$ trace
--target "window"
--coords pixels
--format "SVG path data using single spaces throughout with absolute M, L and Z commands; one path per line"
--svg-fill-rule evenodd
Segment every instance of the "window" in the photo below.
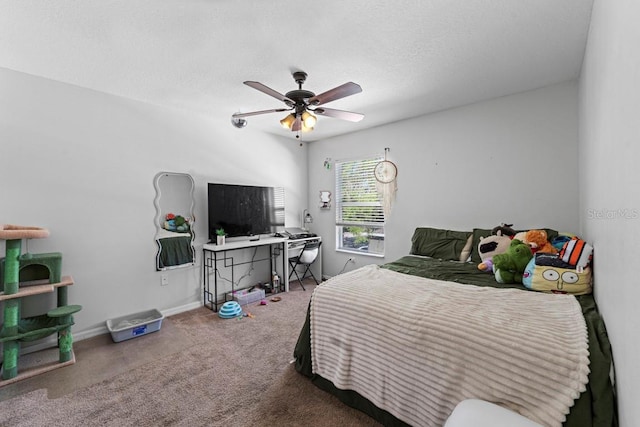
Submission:
M 337 250 L 380 256 L 384 255 L 384 214 L 376 189 L 376 181 L 374 175 L 374 168 L 383 158 L 378 156 L 373 158 L 344 161 L 336 161 L 335 167 L 336 177 L 336 234 Z

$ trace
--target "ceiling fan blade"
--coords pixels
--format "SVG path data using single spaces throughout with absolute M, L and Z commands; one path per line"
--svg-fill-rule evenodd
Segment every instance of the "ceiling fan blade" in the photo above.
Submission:
M 318 95 L 316 95 L 309 99 L 309 105 L 320 105 L 342 98 L 358 93 L 362 92 L 362 88 L 358 84 L 351 82 L 347 82 L 347 83 L 327 91 Z
M 291 130 L 295 132 L 300 131 L 302 128 L 302 121 L 299 115 L 297 115 L 295 120 L 292 126 Z
M 253 81 L 246 81 L 243 83 L 253 88 L 282 101 L 286 103 L 290 107 L 296 104 L 295 102 L 284 95 L 268 87 L 261 83 Z
M 364 118 L 364 114 L 352 112 L 346 111 L 333 109 L 320 107 L 312 111 L 316 114 L 329 117 L 336 118 L 353 122 L 358 122 Z
M 292 109 L 282 108 L 278 108 L 280 109 L 274 109 L 257 111 L 244 113 L 234 113 L 231 118 L 242 118 L 247 117 L 264 114 L 276 112 L 280 112 L 289 111 Z

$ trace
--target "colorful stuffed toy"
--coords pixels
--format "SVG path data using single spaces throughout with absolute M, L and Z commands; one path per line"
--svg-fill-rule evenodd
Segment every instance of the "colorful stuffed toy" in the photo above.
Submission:
M 592 276 L 590 267 L 586 267 L 582 269 L 578 269 L 570 264 L 563 261 L 558 254 L 540 253 L 536 253 L 527 266 L 523 275 L 522 283 L 527 289 L 538 291 L 551 293 L 580 295 L 592 293 Z
M 481 239 L 478 245 L 478 253 L 482 261 L 478 266 L 479 270 L 491 273 L 493 273 L 493 262 L 492 258 L 496 255 L 506 252 L 512 240 L 508 236 L 498 235 L 492 235 Z
M 495 255 L 493 258 L 494 268 L 494 275 L 497 282 L 502 284 L 517 283 L 522 283 L 522 277 L 526 267 L 533 255 L 529 245 L 513 238 L 508 249 L 505 253 Z
M 593 247 L 585 241 L 577 237 L 574 237 L 563 245 L 563 246 L 559 253 L 559 257 L 565 262 L 579 270 L 586 268 L 591 263 Z
M 525 233 L 524 242 L 530 245 L 532 253 L 542 252 L 540 253 L 557 253 L 558 251 L 548 240 L 547 234 L 545 230 L 533 229 L 535 230 L 530 230 Z
M 168 213 L 165 218 L 166 219 L 163 224 L 163 228 L 169 231 L 180 232 L 189 232 L 189 227 L 188 220 L 182 216 L 173 214 L 174 213 Z
M 563 232 L 551 240 L 551 245 L 559 251 L 563 248 L 564 244 L 571 240 L 572 238 L 577 237 L 573 234 Z

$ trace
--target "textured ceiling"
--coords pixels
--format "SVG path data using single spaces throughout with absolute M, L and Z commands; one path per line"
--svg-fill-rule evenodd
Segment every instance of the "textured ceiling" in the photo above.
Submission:
M 317 94 L 351 80 L 361 85 L 364 92 L 326 104 L 327 107 L 364 113 L 365 117 L 359 124 L 320 116 L 314 132 L 303 135 L 306 141 L 322 139 L 465 104 L 573 79 L 579 75 L 588 31 L 592 0 L 406 0 L 402 1 L 342 0 L 307 1 L 181 0 L 0 0 L 0 67 L 18 71 L 145 102 L 177 108 L 228 121 L 233 113 L 284 107 L 281 102 L 241 83 L 246 80 L 256 80 L 281 93 L 297 88 L 290 72 L 301 69 L 309 74 L 304 88 Z M 294 134 L 279 127 L 278 121 L 285 112 L 249 117 L 247 125 L 268 132 L 294 138 Z

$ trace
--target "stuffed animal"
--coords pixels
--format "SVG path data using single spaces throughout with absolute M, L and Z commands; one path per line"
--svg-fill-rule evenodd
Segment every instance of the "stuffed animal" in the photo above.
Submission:
M 189 230 L 189 226 L 187 220 L 183 217 L 179 215 L 177 215 L 174 220 L 175 221 L 176 231 L 179 232 L 188 232 Z
M 517 283 L 522 283 L 522 277 L 526 267 L 533 255 L 529 245 L 517 239 L 513 239 L 509 247 L 505 253 L 495 255 L 493 258 L 494 268 L 494 275 L 497 282 L 502 284 Z
M 548 240 L 547 234 L 545 230 L 533 229 L 535 230 L 528 230 L 525 234 L 524 242 L 528 244 L 531 247 L 532 253 L 557 253 L 558 251 Z
M 579 271 L 583 270 L 585 268 L 590 264 L 592 259 L 593 247 L 585 241 L 576 236 L 566 243 L 563 246 L 559 253 L 559 257 L 565 262 L 574 267 Z
M 481 239 L 478 245 L 478 252 L 482 261 L 478 266 L 479 270 L 491 273 L 493 273 L 493 262 L 492 260 L 493 256 L 506 252 L 512 240 L 509 237 L 501 235 L 492 235 L 487 237 L 481 238 Z
M 163 224 L 163 228 L 169 231 L 180 232 L 189 232 L 189 227 L 188 220 L 182 216 L 173 214 L 174 213 L 168 213 L 165 218 L 166 219 Z
M 551 239 L 551 244 L 559 251 L 563 248 L 565 244 L 571 240 L 572 238 L 577 237 L 576 235 L 568 233 L 562 232 L 552 240 Z
M 523 242 L 525 241 L 526 231 L 520 231 L 515 234 L 512 239 L 516 239 L 521 241 Z
M 506 236 L 512 238 L 516 233 L 514 229 L 510 227 L 514 226 L 512 224 L 501 223 L 500 225 L 493 228 L 492 231 L 492 235 L 499 235 Z

